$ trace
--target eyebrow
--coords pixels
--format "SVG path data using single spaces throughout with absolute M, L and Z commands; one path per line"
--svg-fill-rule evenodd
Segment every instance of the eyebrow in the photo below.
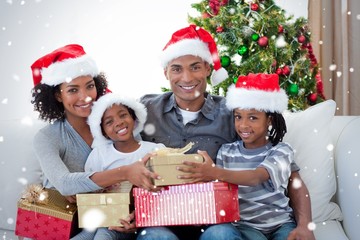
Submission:
M 74 85 L 70 85 L 66 86 L 66 88 L 73 87 L 79 87 L 79 85 L 73 84 Z M 91 84 L 89 83 L 96 81 L 93 79 L 89 80 L 85 85 Z

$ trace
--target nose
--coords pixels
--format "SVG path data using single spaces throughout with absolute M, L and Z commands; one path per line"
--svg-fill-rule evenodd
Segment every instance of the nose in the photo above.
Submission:
M 79 91 L 79 95 L 80 99 L 88 103 L 89 102 L 91 102 L 93 100 L 92 97 L 90 97 L 87 91 L 85 90 L 87 89 L 80 89 Z
M 192 74 L 189 70 L 185 69 L 183 72 L 182 77 L 182 81 L 187 82 L 193 81 L 192 80 Z

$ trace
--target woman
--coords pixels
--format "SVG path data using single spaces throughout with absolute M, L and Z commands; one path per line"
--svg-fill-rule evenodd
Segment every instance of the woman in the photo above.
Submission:
M 135 185 L 147 189 L 154 189 L 150 179 L 159 177 L 144 167 L 149 157 L 145 156 L 143 161 L 138 161 L 130 165 L 100 172 L 84 172 L 85 162 L 92 149 L 93 137 L 86 119 L 90 114 L 93 102 L 107 92 L 107 82 L 104 74 L 99 72 L 95 62 L 85 52 L 81 45 L 71 44 L 60 48 L 42 57 L 33 63 L 32 67 L 34 86 L 31 101 L 34 105 L 34 110 L 39 112 L 39 119 L 52 123 L 39 130 L 34 139 L 34 148 L 43 172 L 43 187 L 48 188 L 55 188 L 71 202 L 75 201 L 74 195 L 78 193 L 95 191 L 125 180 L 129 181 Z M 125 227 L 119 231 L 125 231 L 128 226 L 133 225 L 126 221 L 120 220 Z

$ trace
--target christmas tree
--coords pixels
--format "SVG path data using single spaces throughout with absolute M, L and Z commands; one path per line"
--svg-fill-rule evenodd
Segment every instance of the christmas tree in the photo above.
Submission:
M 199 16 L 189 16 L 188 21 L 209 31 L 213 36 L 217 44 L 222 66 L 229 72 L 229 79 L 216 86 L 211 86 L 211 93 L 226 96 L 227 88 L 237 80 L 238 76 L 250 73 L 278 73 L 281 87 L 286 91 L 289 97 L 289 111 L 296 111 L 303 110 L 308 107 L 324 100 L 322 83 L 318 69 L 318 64 L 311 47 L 311 34 L 307 24 L 307 19 L 301 17 L 294 20 L 293 15 L 287 15 L 285 10 L 276 5 L 273 0 L 202 0 L 201 2 L 192 4 L 192 8 L 200 12 Z

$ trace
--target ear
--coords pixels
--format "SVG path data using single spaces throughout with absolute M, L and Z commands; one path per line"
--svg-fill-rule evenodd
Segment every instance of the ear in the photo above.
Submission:
M 167 75 L 167 68 L 168 67 L 164 68 L 164 75 L 167 80 L 169 80 L 168 76 Z
M 55 92 L 55 98 L 58 102 L 62 102 L 62 100 L 60 92 Z M 60 91 L 60 90 L 59 89 L 59 91 Z
M 271 126 L 272 124 L 272 116 L 270 116 L 272 115 L 268 116 L 267 121 L 268 126 Z
M 210 65 L 207 61 L 204 61 L 207 74 L 207 78 L 208 77 L 211 75 L 212 71 L 212 69 Z

